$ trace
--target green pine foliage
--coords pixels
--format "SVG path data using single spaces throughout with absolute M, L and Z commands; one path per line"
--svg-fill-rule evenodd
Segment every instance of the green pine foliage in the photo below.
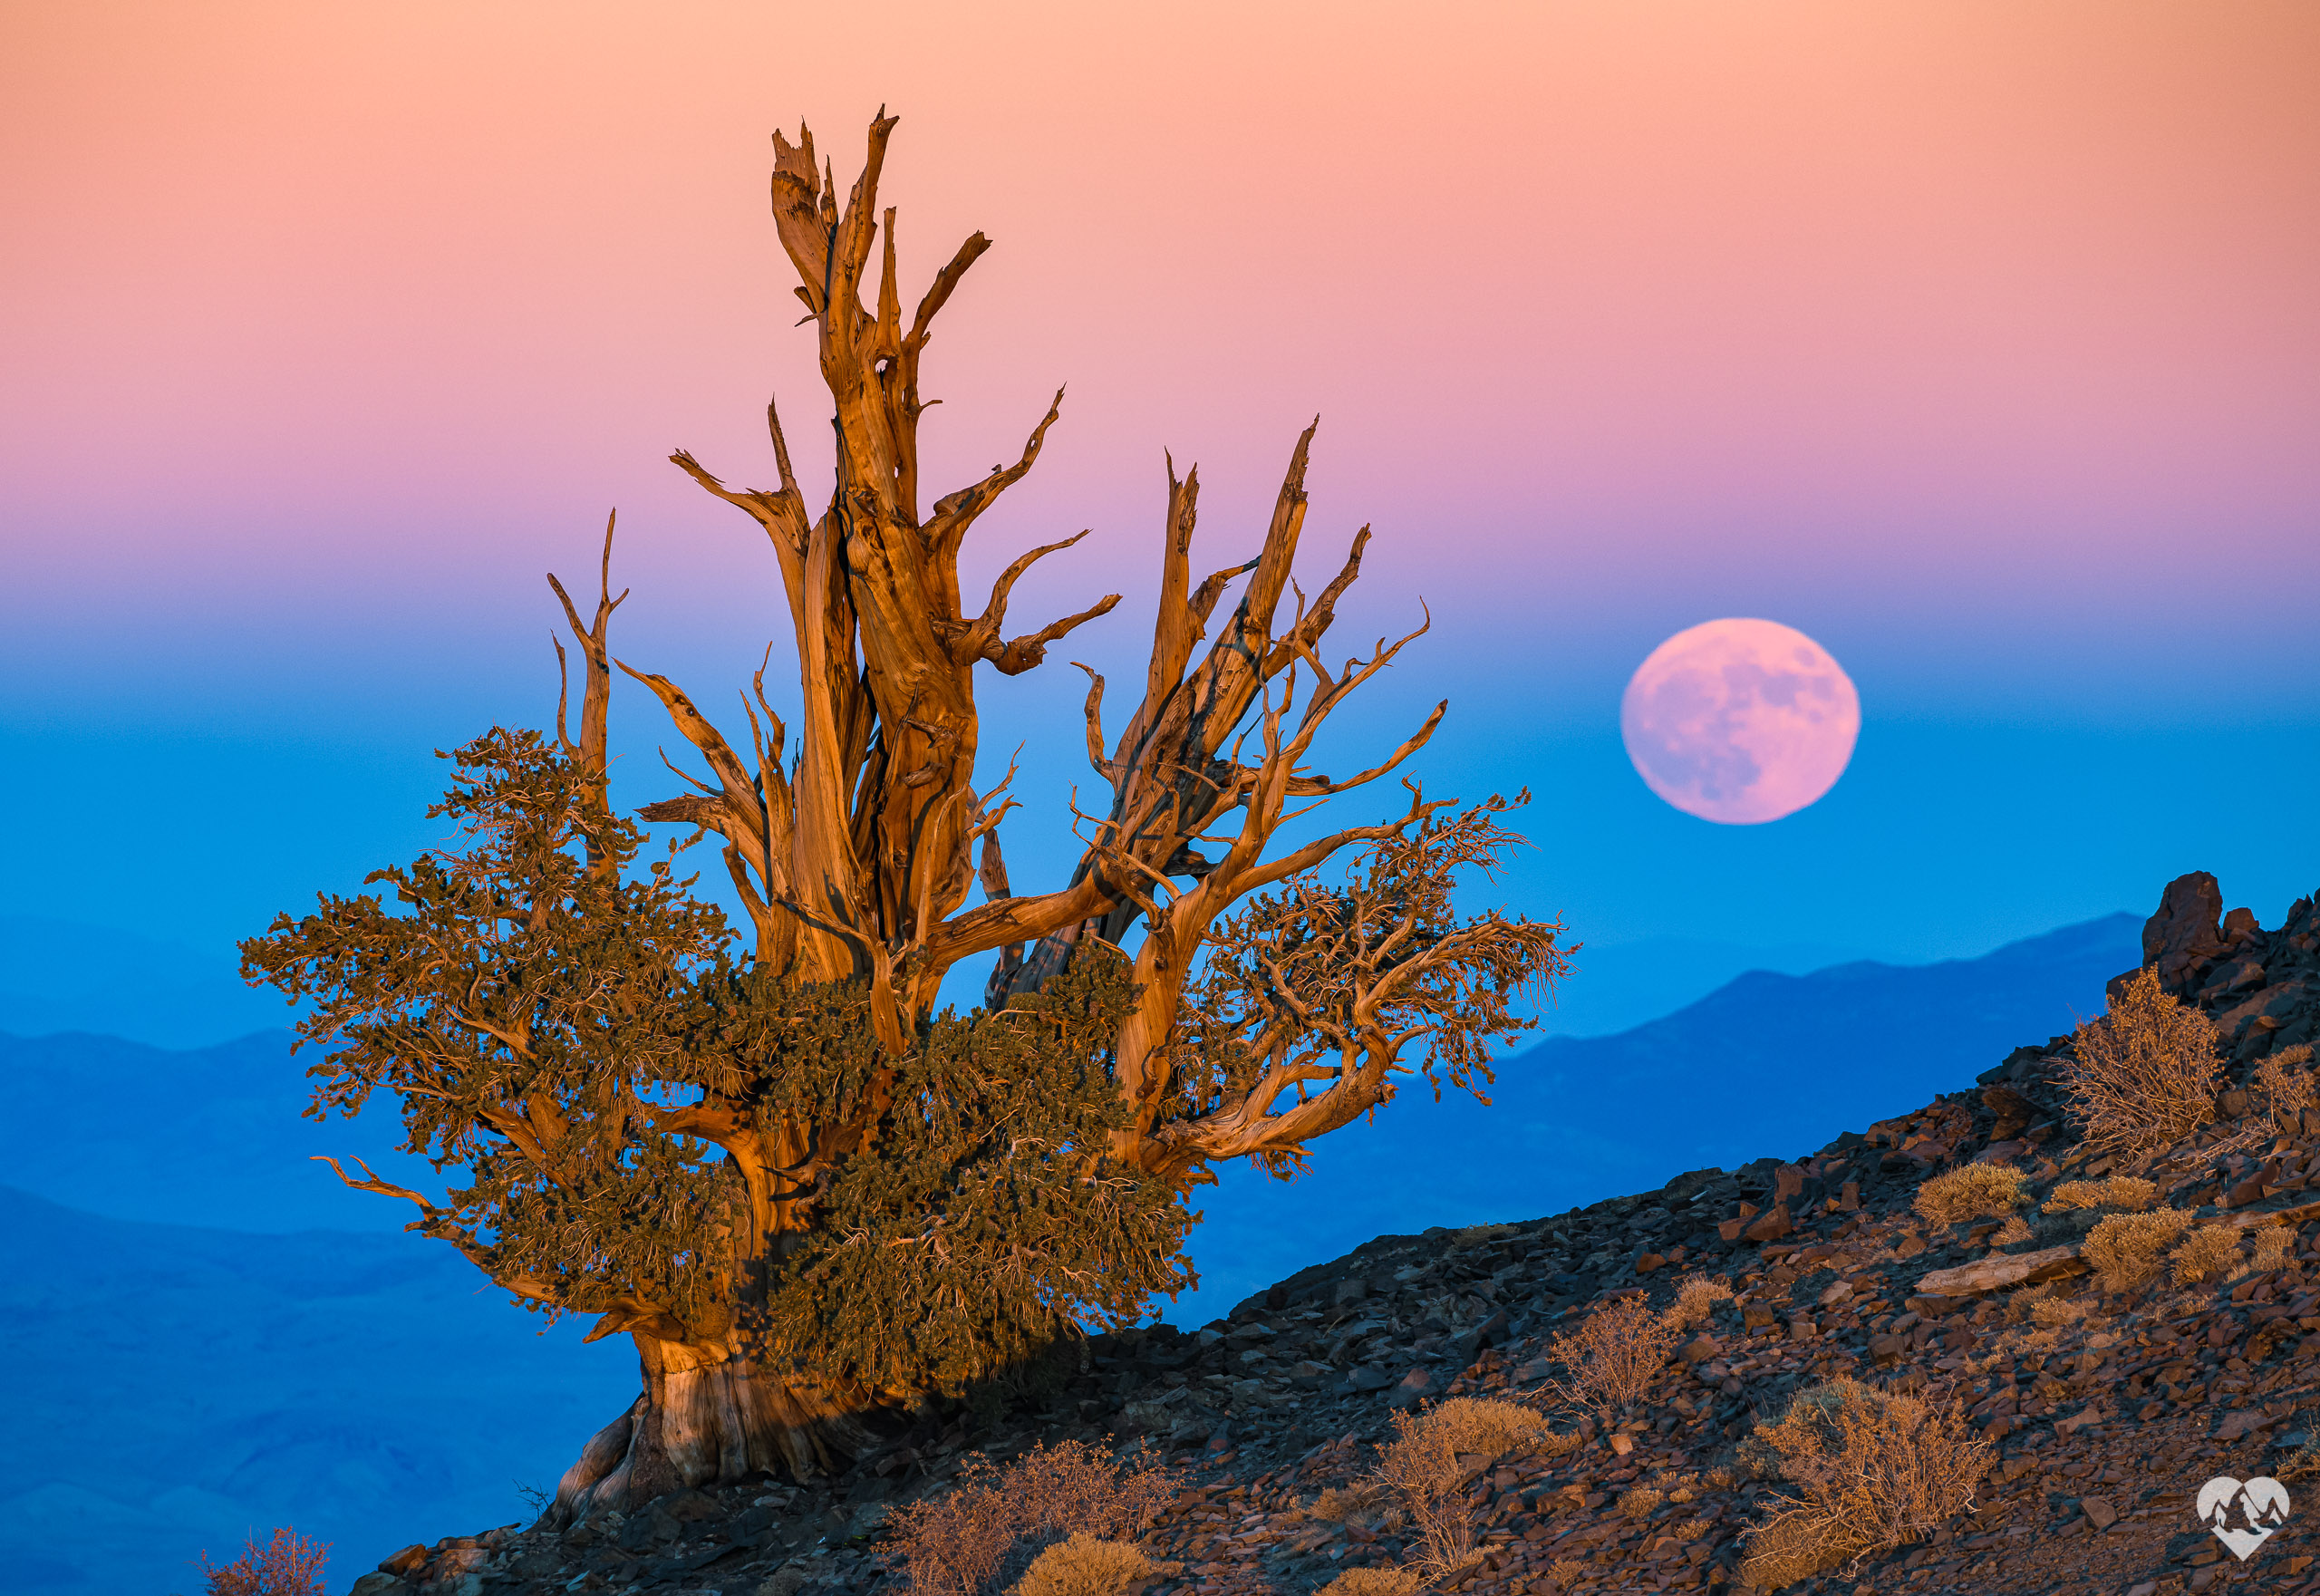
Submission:
M 1107 1152 L 1110 1135 L 1126 1125 L 1126 1111 L 1108 1073 L 1109 1050 L 1126 1001 L 1124 960 L 1087 956 L 1003 1011 L 960 1017 L 947 1011 L 922 1030 L 920 1048 L 896 1069 L 874 1140 L 831 1184 L 821 1206 L 821 1223 L 783 1276 L 769 1315 L 777 1355 L 835 1362 L 846 1376 L 875 1389 L 933 1388 L 953 1393 L 991 1369 L 1027 1359 L 1069 1325 L 1119 1327 L 1136 1320 L 1151 1295 L 1191 1283 L 1182 1254 L 1188 1218 L 1169 1184 L 1120 1166 Z M 822 989 L 829 1001 L 866 1007 L 866 996 Z M 856 1020 L 865 1059 L 872 1052 L 866 1011 Z
M 408 1150 L 462 1176 L 441 1204 L 378 1184 L 423 1208 L 411 1228 L 451 1243 L 532 1310 L 595 1313 L 649 1305 L 657 1333 L 702 1342 L 739 1330 L 760 1361 L 879 1391 L 952 1393 L 1076 1329 L 1134 1322 L 1152 1295 L 1186 1285 L 1184 1204 L 1172 1185 L 1121 1166 L 1109 1150 L 1128 1113 L 1110 1077 L 1110 1049 L 1130 994 L 1124 959 L 1090 955 L 1000 1013 L 942 1014 L 920 1025 L 908 1057 L 889 1058 L 875 1041 L 865 983 L 807 985 L 764 974 L 738 961 L 721 913 L 694 899 L 665 858 L 638 867 L 642 834 L 604 807 L 603 778 L 537 733 L 496 730 L 458 751 L 453 788 L 429 814 L 459 825 L 467 844 L 368 877 L 376 892 L 334 897 L 244 944 L 244 972 L 311 1004 L 299 1042 L 325 1050 L 309 1117 L 353 1113 L 380 1088 L 401 1096 Z M 825 1169 L 804 1207 L 806 1229 L 760 1236 L 742 1183 L 718 1147 L 668 1127 L 677 1110 L 707 1100 L 740 1110 L 764 1132 L 804 1127 Z

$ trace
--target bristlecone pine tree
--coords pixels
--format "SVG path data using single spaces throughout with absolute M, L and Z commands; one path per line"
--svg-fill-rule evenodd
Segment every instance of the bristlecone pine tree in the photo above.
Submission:
M 1182 1287 L 1187 1196 L 1218 1160 L 1246 1156 L 1285 1174 L 1310 1142 L 1391 1098 L 1397 1075 L 1480 1091 L 1489 1049 L 1523 1027 L 1514 1000 L 1564 970 L 1556 924 L 1453 912 L 1453 878 L 1494 866 L 1510 800 L 1426 800 L 1268 858 L 1268 842 L 1299 807 L 1378 779 L 1426 743 L 1443 709 L 1371 770 L 1334 781 L 1306 764 L 1322 722 L 1411 639 L 1329 671 L 1318 652 L 1368 536 L 1316 596 L 1277 624 L 1305 511 L 1303 436 L 1254 559 L 1191 580 L 1197 471 L 1170 480 L 1158 617 L 1141 701 L 1107 743 L 1097 675 L 1085 708 L 1088 757 L 1112 788 L 1108 813 L 1078 817 L 1085 852 L 1067 885 L 1014 895 L 999 849 L 1004 782 L 977 790 L 977 668 L 1019 675 L 1118 595 L 1023 635 L 1003 634 L 1010 588 L 1047 546 L 1009 565 L 979 615 L 963 611 L 956 560 L 971 527 L 1033 464 L 1056 408 L 1034 428 L 1019 460 L 921 508 L 919 367 L 932 323 L 988 241 L 969 237 L 904 323 L 895 284 L 894 213 L 875 202 L 892 120 L 881 114 L 845 205 L 811 144 L 777 139 L 771 204 L 835 405 L 836 485 L 822 513 L 810 514 L 769 409 L 778 488 L 735 491 L 682 451 L 674 463 L 763 527 L 787 587 L 803 709 L 794 738 L 756 682 L 746 748 L 736 748 L 673 682 L 612 658 L 611 528 L 592 618 L 556 583 L 585 674 L 576 738 L 559 702 L 555 735 L 496 728 L 458 752 L 454 787 L 437 808 L 467 840 L 369 878 L 393 892 L 334 898 L 244 944 L 245 973 L 310 1003 L 300 1038 L 327 1049 L 310 1116 L 354 1111 L 379 1088 L 400 1095 L 411 1150 L 466 1179 L 441 1202 L 374 1176 L 347 1183 L 418 1204 L 413 1229 L 449 1242 L 528 1307 L 599 1316 L 591 1335 L 633 1338 L 644 1389 L 561 1480 L 552 1521 L 760 1469 L 808 1476 L 876 1447 L 892 1415 L 961 1389 L 1086 1327 L 1134 1321 L 1155 1293 Z M 609 803 L 605 728 L 614 666 L 651 689 L 711 774 L 638 816 L 718 835 L 751 933 L 737 938 Z M 995 954 L 983 1009 L 966 1018 L 930 1011 L 946 971 Z M 1247 583 L 1204 653 L 1210 620 L 1238 577 Z M 875 309 L 860 295 L 875 255 Z

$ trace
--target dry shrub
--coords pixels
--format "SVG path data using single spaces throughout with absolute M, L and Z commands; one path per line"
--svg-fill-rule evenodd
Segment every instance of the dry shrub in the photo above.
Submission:
M 1661 1316 L 1670 1329 L 1681 1332 L 1708 1322 L 1717 1303 L 1733 1301 L 1735 1293 L 1726 1281 L 1695 1272 L 1678 1284 L 1676 1299 Z
M 2320 1473 L 2320 1428 L 2308 1428 L 2306 1440 L 2283 1463 L 2273 1465 L 2268 1471 L 2274 1478 L 2283 1482 Z M 2298 1416 L 2310 1427 L 2311 1415 Z
M 1039 1553 L 1077 1533 L 1113 1540 L 1132 1533 L 1176 1491 L 1175 1472 L 1139 1451 L 1117 1461 L 1087 1444 L 1069 1439 L 1052 1447 L 1040 1445 L 1001 1468 L 981 1457 L 972 1458 L 949 1493 L 900 1507 L 891 1517 L 894 1559 L 906 1573 L 912 1590 L 926 1596 L 991 1596 L 1024 1574 Z
M 1622 1493 L 1616 1504 L 1617 1510 L 1625 1516 L 1638 1520 L 1647 1517 L 1668 1499 L 1663 1492 L 1648 1486 L 1635 1486 Z
M 2001 1246 L 2009 1245 L 2030 1240 L 2033 1233 L 2029 1226 L 2019 1214 L 2008 1218 L 1991 1238 L 1992 1244 Z
M 1839 1379 L 1798 1393 L 1778 1424 L 1759 1427 L 1750 1444 L 1776 1455 L 1780 1475 L 1798 1491 L 1764 1523 L 1752 1532 L 1743 1581 L 1768 1590 L 1918 1539 L 1971 1506 L 1974 1489 L 1989 1465 L 1989 1444 L 1972 1431 L 1956 1408 Z
M 1674 1473 L 1663 1471 L 1654 1475 L 1649 1484 L 1665 1492 L 1668 1501 L 1680 1504 L 1693 1501 L 1698 1494 L 1698 1475 L 1692 1473 Z
M 2173 1283 L 2180 1287 L 2218 1279 L 2228 1272 L 2239 1262 L 2238 1233 L 2236 1228 L 2216 1225 L 2198 1226 L 2168 1256 Z
M 1307 1510 L 1311 1517 L 1321 1522 L 1343 1522 L 1358 1514 L 1371 1506 L 1378 1500 L 1382 1489 L 1375 1481 L 1363 1481 L 1346 1487 L 1329 1486 L 1320 1493 Z
M 2006 1301 L 2005 1309 L 2006 1315 L 2010 1321 L 2018 1323 L 2033 1319 L 2037 1307 L 2048 1299 L 2052 1289 L 2051 1285 L 2038 1285 L 2023 1288 L 2014 1292 Z
M 2029 1318 L 2041 1328 L 2054 1328 L 2074 1322 L 2084 1318 L 2090 1311 L 2090 1304 L 2082 1299 L 2064 1299 L 2047 1297 L 2035 1301 L 2030 1308 Z
M 246 1553 L 231 1564 L 210 1565 L 206 1550 L 200 1553 L 199 1568 L 207 1581 L 206 1596 L 324 1596 L 323 1572 L 329 1546 L 296 1535 L 289 1528 L 277 1528 L 267 1546 L 260 1549 L 253 1538 L 246 1536 Z
M 1424 1576 L 1416 1570 L 1364 1567 L 1347 1570 L 1321 1589 L 1318 1596 L 1413 1596 L 1424 1584 Z
M 1681 1331 L 1653 1312 L 1640 1297 L 1623 1298 L 1590 1314 L 1577 1331 L 1559 1333 L 1550 1340 L 1549 1355 L 1565 1367 L 1564 1378 L 1549 1380 L 1543 1389 L 1570 1403 L 1590 1409 L 1607 1423 L 1614 1413 L 1640 1400 L 1672 1350 Z
M 2091 1147 L 2132 1152 L 2164 1147 L 2189 1136 L 2216 1117 L 2215 1096 L 2222 1079 L 2215 1028 L 2208 1015 L 2172 998 L 2160 988 L 2155 968 L 2147 966 L 2118 994 L 2105 1017 L 2079 1025 L 2074 1035 L 2074 1058 L 2064 1060 L 2059 1075 Z
M 1040 1552 L 1011 1591 L 1013 1596 L 1124 1596 L 1156 1576 L 1180 1574 L 1184 1566 L 1178 1562 L 1155 1562 L 1134 1544 L 1105 1540 L 1080 1532 Z
M 2102 1219 L 2087 1235 L 2081 1256 L 2096 1271 L 2102 1288 L 2108 1292 L 2126 1292 L 2141 1286 L 2158 1275 L 2163 1257 L 2192 1223 L 2190 1214 L 2164 1208 L 2146 1213 L 2112 1214 Z
M 1694 1542 L 1706 1538 L 1710 1527 L 1710 1521 L 1704 1516 L 1695 1516 L 1675 1526 L 1673 1533 L 1682 1541 Z
M 1978 1217 L 2000 1217 L 2010 1214 L 2025 1201 L 2022 1172 L 2009 1166 L 1975 1163 L 1933 1177 L 1922 1184 L 1912 1203 L 1918 1214 L 1933 1224 L 1947 1224 Z
M 1530 1446 L 1529 1450 L 1539 1456 L 1548 1457 L 1559 1457 L 1575 1450 L 1583 1444 L 1583 1436 L 1574 1432 L 1560 1432 L 1550 1429 L 1542 1433 Z
M 2270 1272 L 2286 1267 L 2293 1262 L 2298 1247 L 2298 1233 L 2285 1225 L 2270 1225 L 2256 1229 L 2251 1235 L 2253 1261 L 2232 1277 L 2236 1280 L 2252 1274 Z
M 1550 1572 L 1561 1587 L 1567 1590 L 1580 1582 L 1588 1573 L 1590 1565 L 1577 1559 L 1563 1558 L 1558 1560 L 1551 1566 Z
M 1737 1484 L 1737 1475 L 1728 1467 L 1720 1466 L 1708 1470 L 1703 1478 L 1710 1488 L 1719 1491 L 1728 1491 Z
M 2154 1182 L 2132 1176 L 2113 1175 L 2104 1179 L 2063 1182 L 2054 1187 L 2043 1206 L 2049 1213 L 2102 1208 L 2136 1213 L 2147 1209 L 2156 1198 L 2158 1188 Z
M 2315 1081 L 2306 1068 L 2312 1057 L 2311 1044 L 2296 1044 L 2267 1056 L 2257 1068 L 2248 1084 L 2265 1099 L 2265 1118 L 2275 1134 L 2284 1130 L 2285 1123 L 2315 1102 Z
M 1541 1439 L 1550 1431 L 1545 1418 L 1532 1409 L 1505 1401 L 1459 1398 L 1416 1414 L 1397 1413 L 1397 1439 L 1381 1448 L 1376 1480 L 1395 1495 L 1421 1536 L 1423 1546 L 1416 1565 L 1430 1574 L 1458 1567 L 1472 1559 L 1475 1537 L 1474 1511 L 1464 1492 L 1471 1470 L 1461 1457 L 1494 1458 L 1513 1447 Z

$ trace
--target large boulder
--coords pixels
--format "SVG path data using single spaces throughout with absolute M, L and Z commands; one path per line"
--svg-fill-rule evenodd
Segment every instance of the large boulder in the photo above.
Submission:
M 2228 946 L 2221 928 L 2223 904 L 2217 877 L 2207 872 L 2192 872 L 2178 877 L 2166 886 L 2159 907 L 2147 922 L 2142 933 L 2142 968 L 2155 965 L 2162 989 L 2181 997 L 2197 989 L 2200 975 Z M 2130 970 L 2108 983 L 2114 997 L 2138 972 Z

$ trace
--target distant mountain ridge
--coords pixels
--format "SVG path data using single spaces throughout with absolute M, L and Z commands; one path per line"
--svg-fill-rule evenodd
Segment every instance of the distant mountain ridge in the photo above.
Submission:
M 1405 1082 L 1401 1101 L 1316 1146 L 1311 1171 L 1285 1187 L 1246 1169 L 1227 1170 L 1205 1202 L 1206 1222 L 1193 1240 L 1204 1288 L 1165 1312 L 1170 1321 L 1195 1325 L 1311 1259 L 1347 1251 L 1373 1236 L 1549 1214 L 1610 1194 L 1650 1189 L 1683 1169 L 1731 1166 L 1777 1147 L 1808 1148 L 1967 1083 L 2027 1037 L 2047 1037 L 2104 1010 L 2104 982 L 2140 962 L 2141 917 L 2122 912 L 2013 943 L 1981 956 L 1907 967 L 1860 961 L 1801 976 L 1751 972 L 1673 1013 L 1610 1037 L 1555 1037 L 1497 1064 L 1487 1108 L 1452 1090 L 1432 1104 L 1423 1082 Z
M 322 1228 L 360 1232 L 400 1231 L 411 1215 L 406 1204 L 346 1188 L 313 1156 L 361 1156 L 392 1178 L 439 1195 L 443 1183 L 423 1159 L 392 1151 L 402 1140 L 397 1105 L 390 1095 L 370 1106 L 358 1120 L 319 1123 L 299 1117 L 312 1089 L 286 1032 L 271 1030 L 211 1047 L 177 1051 L 116 1038 L 70 1033 L 27 1039 L 0 1033 L 0 1105 L 14 1127 L 5 1178 L 17 1188 L 92 1214 L 120 1220 L 194 1224 L 267 1234 Z M 87 1111 L 91 1083 L 101 1081 L 125 1110 L 92 1117 Z M 74 1126 L 71 1136 L 24 1133 L 42 1126 Z
M 634 1365 L 624 1346 L 578 1347 L 576 1328 L 535 1339 L 539 1321 L 509 1306 L 449 1248 L 402 1235 L 403 1205 L 342 1189 L 311 1154 L 356 1154 L 403 1183 L 440 1190 L 423 1160 L 386 1151 L 401 1140 L 394 1103 L 382 1100 L 354 1123 L 300 1120 L 309 1085 L 277 1030 L 185 1052 L 86 1034 L 0 1039 L 0 1123 L 14 1132 L 0 1214 L 0 1348 L 36 1374 L 22 1396 L 34 1433 L 80 1436 L 54 1456 L 34 1447 L 0 1470 L 0 1564 L 22 1596 L 194 1589 L 193 1552 L 230 1553 L 242 1530 L 285 1521 L 338 1542 L 332 1585 L 411 1538 L 524 1517 L 513 1481 L 542 1485 L 633 1391 Z M 1678 1170 L 1812 1146 L 1965 1084 L 2016 1045 L 2102 1008 L 2102 982 L 2140 959 L 2139 920 L 2123 914 L 2011 944 L 1982 958 L 1908 968 L 1861 962 L 1803 976 L 1748 973 L 1675 1013 L 1610 1038 L 1554 1038 L 1501 1065 L 1494 1108 L 1410 1090 L 1373 1125 L 1352 1126 L 1317 1146 L 1314 1173 L 1286 1187 L 1233 1169 L 1207 1196 L 1194 1245 L 1206 1284 L 1165 1316 L 1193 1325 L 1301 1268 L 1381 1235 L 1538 1214 L 1659 1185 Z M 134 1428 L 149 1466 L 121 1469 L 119 1437 Z M 101 1351 L 95 1376 L 53 1355 L 60 1345 Z M 90 1114 L 92 1082 L 109 1082 L 107 1113 Z M 339 1471 L 292 1489 L 329 1457 Z
M 0 1185 L 0 1358 L 28 1375 L 11 1392 L 16 1422 L 42 1441 L 0 1456 L 0 1586 L 14 1596 L 97 1596 L 198 1591 L 197 1552 L 229 1562 L 247 1532 L 287 1523 L 332 1544 L 330 1589 L 342 1591 L 357 1573 L 419 1533 L 441 1533 L 529 1518 L 517 1486 L 551 1487 L 578 1443 L 633 1397 L 636 1361 L 627 1346 L 581 1346 L 577 1323 L 539 1336 L 542 1321 L 512 1307 L 450 1248 L 403 1236 L 320 1232 L 270 1236 L 99 1218 Z
M 233 958 L 173 942 L 59 918 L 0 914 L 0 1030 L 28 1037 L 75 1031 L 173 1048 L 207 1047 L 256 1031 L 286 1027 L 289 1010 L 278 992 L 249 989 L 240 981 Z

